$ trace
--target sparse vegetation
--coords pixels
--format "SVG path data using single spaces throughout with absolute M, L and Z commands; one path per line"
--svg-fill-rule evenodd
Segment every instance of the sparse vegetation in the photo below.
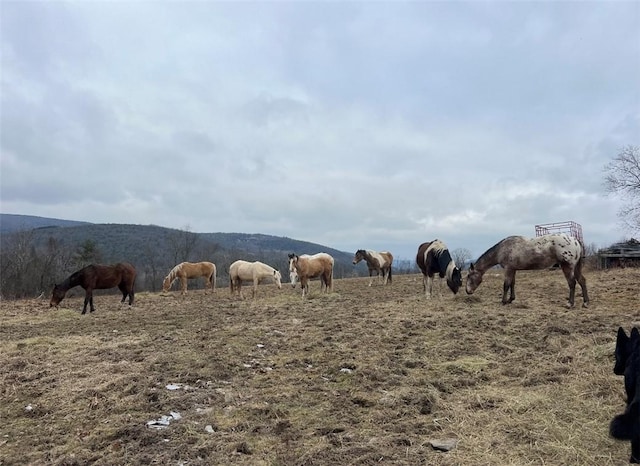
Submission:
M 586 273 L 592 302 L 590 309 L 565 310 L 566 284 L 559 270 L 519 272 L 516 302 L 501 306 L 502 274 L 489 272 L 475 295 L 451 295 L 444 285 L 440 299 L 424 300 L 420 275 L 395 276 L 392 286 L 367 286 L 368 278 L 335 280 L 335 293 L 321 296 L 318 281 L 312 282 L 310 299 L 301 300 L 298 290 L 262 285 L 258 300 L 238 301 L 225 288 L 208 295 L 190 289 L 185 298 L 175 293 L 138 293 L 133 309 L 118 304 L 118 296 L 97 296 L 97 313 L 81 316 L 82 292 L 64 300 L 62 309 L 49 309 L 47 300 L 0 301 L 0 417 L 0 464 L 215 464 L 288 465 L 381 464 L 408 465 L 585 464 L 614 465 L 627 463 L 630 445 L 608 438 L 609 420 L 624 409 L 623 379 L 613 374 L 613 352 L 618 325 L 628 329 L 640 319 L 637 269 L 618 269 Z M 433 450 L 429 441 L 456 437 L 458 447 L 446 453 Z M 150 428 L 147 423 L 176 412 L 180 419 L 169 418 L 166 428 Z

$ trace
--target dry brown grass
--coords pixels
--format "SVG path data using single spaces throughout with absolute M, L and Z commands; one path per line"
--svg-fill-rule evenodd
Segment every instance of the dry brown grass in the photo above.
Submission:
M 623 380 L 612 373 L 617 326 L 629 327 L 640 320 L 640 271 L 630 269 L 586 273 L 592 302 L 590 309 L 565 310 L 566 284 L 559 271 L 518 272 L 517 300 L 507 307 L 499 304 L 502 286 L 500 273 L 489 273 L 474 296 L 444 294 L 428 302 L 423 296 L 420 276 L 395 276 L 393 285 L 367 287 L 368 278 L 336 280 L 333 295 L 319 295 L 319 282 L 313 282 L 310 299 L 302 300 L 298 290 L 261 285 L 257 301 L 233 299 L 225 288 L 212 295 L 190 290 L 189 295 L 140 293 L 133 309 L 118 306 L 118 296 L 97 296 L 95 314 L 81 316 L 82 297 L 68 298 L 54 311 L 43 301 L 5 301 L 0 304 L 0 464 L 188 464 L 315 465 L 342 464 L 519 465 L 626 464 L 630 445 L 608 438 L 608 421 L 624 408 Z M 161 431 L 147 427 L 146 422 L 177 411 L 183 416 Z M 447 453 L 433 451 L 429 440 L 457 437 L 458 447 Z M 177 391 L 165 388 L 170 383 L 183 384 Z

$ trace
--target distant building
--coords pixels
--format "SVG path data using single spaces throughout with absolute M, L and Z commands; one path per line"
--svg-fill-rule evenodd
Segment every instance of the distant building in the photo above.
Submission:
M 640 267 L 640 241 L 633 238 L 627 241 L 614 244 L 607 248 L 602 249 L 598 251 L 599 268 L 627 267 Z

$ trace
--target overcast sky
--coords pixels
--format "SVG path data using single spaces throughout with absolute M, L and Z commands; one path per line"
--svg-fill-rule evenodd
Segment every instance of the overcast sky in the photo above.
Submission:
M 1 212 L 105 223 L 153 224 L 199 232 L 263 233 L 314 242 L 349 252 L 361 248 L 390 251 L 400 258 L 413 258 L 420 242 L 440 238 L 452 249 L 467 248 L 475 257 L 501 239 L 512 234 L 535 236 L 534 224 L 572 220 L 582 224 L 586 243 L 604 246 L 630 235 L 620 228 L 616 214 L 621 201 L 605 194 L 603 168 L 626 145 L 640 145 L 640 2 L 137 2 L 3 2 L 1 7 Z

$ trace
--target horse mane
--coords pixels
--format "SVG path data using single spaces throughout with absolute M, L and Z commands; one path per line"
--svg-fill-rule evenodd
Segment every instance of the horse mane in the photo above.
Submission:
M 55 287 L 66 292 L 67 291 L 72 288 L 78 284 L 79 271 L 76 271 L 69 276 L 59 284 L 56 284 Z
M 85 269 L 93 267 L 93 264 L 90 264 L 75 272 L 74 272 L 63 281 L 63 282 L 56 286 L 60 289 L 66 291 L 76 286 L 80 285 L 82 275 L 84 274 Z
M 497 250 L 501 247 L 502 243 L 510 239 L 515 237 L 513 235 L 508 237 L 501 240 L 497 243 L 484 252 L 475 262 L 475 266 L 477 267 L 478 263 L 483 264 L 483 262 L 489 260 L 490 258 L 497 261 L 493 264 L 488 266 L 490 267 L 496 264 L 498 260 L 494 259 L 497 253 Z
M 173 282 L 176 278 L 182 267 L 183 263 L 180 263 L 173 267 L 171 271 L 169 273 L 165 278 L 165 280 L 170 279 L 172 284 Z

